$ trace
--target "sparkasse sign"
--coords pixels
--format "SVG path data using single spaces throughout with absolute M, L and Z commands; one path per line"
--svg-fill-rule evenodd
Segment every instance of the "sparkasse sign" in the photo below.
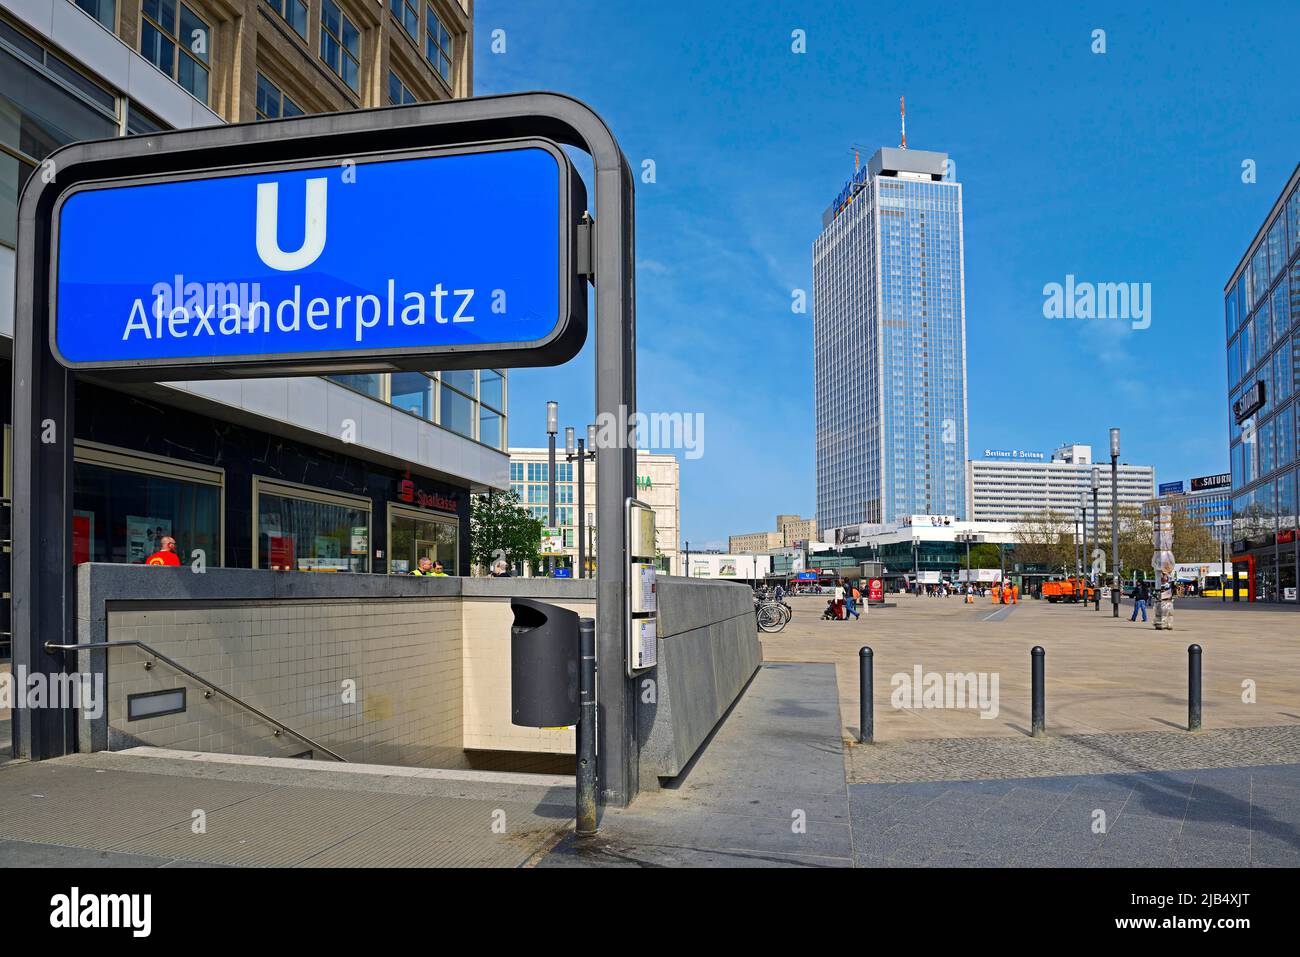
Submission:
M 504 365 L 556 364 L 574 355 L 585 338 L 585 296 L 574 291 L 573 244 L 575 173 L 564 151 L 546 141 L 534 139 L 503 144 L 406 152 L 164 177 L 81 183 L 60 198 L 55 213 L 51 349 L 61 364 L 80 370 L 217 365 L 246 374 L 311 364 L 331 371 L 450 368 L 484 362 L 483 352 L 509 352 L 490 361 Z M 160 229 L 179 210 L 203 229 Z M 122 232 L 115 243 L 103 242 L 105 222 Z

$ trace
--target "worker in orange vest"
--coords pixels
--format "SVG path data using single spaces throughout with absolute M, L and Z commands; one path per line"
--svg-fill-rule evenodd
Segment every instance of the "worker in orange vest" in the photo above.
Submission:
M 1018 600 L 1019 590 L 1018 584 L 1013 583 L 1011 589 L 1012 604 L 1018 604 Z
M 999 583 L 994 586 L 990 591 L 991 600 L 994 605 L 998 604 L 1001 592 L 1001 584 Z

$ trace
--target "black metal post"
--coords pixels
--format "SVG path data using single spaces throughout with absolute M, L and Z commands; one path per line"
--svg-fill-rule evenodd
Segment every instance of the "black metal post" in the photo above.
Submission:
M 1188 649 L 1189 686 L 1188 709 L 1188 731 L 1197 731 L 1201 729 L 1202 721 L 1202 648 L 1197 644 L 1191 644 Z
M 548 528 L 556 528 L 556 470 L 557 466 L 556 459 L 556 434 L 551 432 L 548 436 Z
M 1227 587 L 1228 577 L 1226 573 L 1226 546 L 1221 541 L 1220 583 L 1221 599 L 1221 604 L 1226 603 L 1227 597 Z M 1233 583 L 1235 589 L 1235 575 L 1233 575 Z
M 1031 651 L 1031 668 L 1032 700 L 1031 733 L 1032 737 L 1042 737 L 1045 733 L 1045 650 L 1040 646 L 1035 646 Z
M 1092 490 L 1093 500 L 1093 522 L 1094 544 L 1098 544 L 1096 538 L 1099 519 L 1098 502 L 1098 489 L 1094 473 L 1094 482 Z M 1101 581 L 1100 579 L 1090 575 L 1094 589 L 1094 611 L 1099 611 L 1100 597 L 1100 589 Z
M 587 578 L 585 536 L 585 463 L 586 459 L 585 440 L 580 437 L 577 441 L 578 485 L 577 497 L 578 515 L 577 538 L 578 560 L 578 578 Z
M 873 670 L 873 650 L 868 646 L 863 646 L 859 651 L 860 665 L 860 720 L 859 743 L 874 743 Z
M 1119 618 L 1119 611 L 1121 584 L 1119 573 L 1118 542 L 1118 497 L 1117 486 L 1118 454 L 1112 454 L 1111 459 L 1112 483 L 1112 501 L 1111 516 L 1112 538 L 1112 596 L 1113 618 Z
M 596 654 L 595 619 L 581 618 L 579 622 L 579 720 L 576 731 L 577 766 L 576 771 L 576 834 L 581 837 L 594 835 L 598 829 L 597 809 L 596 694 Z
M 689 548 L 689 542 L 688 539 L 685 543 L 685 566 L 683 570 L 683 577 L 690 577 L 689 562 L 690 551 Z

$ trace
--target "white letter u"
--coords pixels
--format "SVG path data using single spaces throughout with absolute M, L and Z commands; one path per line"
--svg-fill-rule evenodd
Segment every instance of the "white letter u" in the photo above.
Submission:
M 297 251 L 287 253 L 280 249 L 278 238 L 278 182 L 262 183 L 257 184 L 256 246 L 259 256 L 267 266 L 280 271 L 297 271 L 314 263 L 322 253 L 326 239 L 327 178 L 321 177 L 306 180 L 305 226 L 303 243 Z

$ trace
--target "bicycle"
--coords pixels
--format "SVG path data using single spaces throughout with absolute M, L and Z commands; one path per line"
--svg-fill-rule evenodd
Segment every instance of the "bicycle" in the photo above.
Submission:
M 754 603 L 757 625 L 760 630 L 766 633 L 778 633 L 783 630 L 791 619 L 793 613 L 791 607 L 783 601 L 755 597 Z

